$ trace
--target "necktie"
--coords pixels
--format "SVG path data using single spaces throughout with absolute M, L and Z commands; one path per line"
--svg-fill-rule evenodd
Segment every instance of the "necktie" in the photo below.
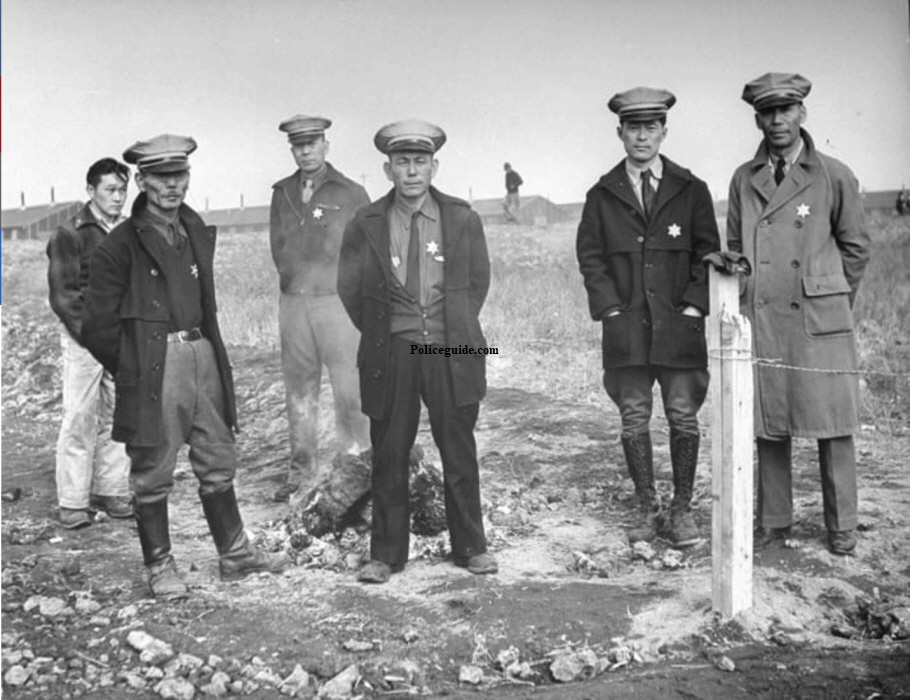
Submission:
M 785 166 L 786 162 L 784 158 L 778 158 L 775 165 L 774 174 L 774 178 L 776 185 L 780 185 L 786 174 L 785 171 Z
M 642 205 L 646 219 L 649 218 L 654 204 L 655 192 L 651 184 L 651 173 L 649 168 L 641 172 L 641 185 Z
M 304 186 L 302 196 L 304 204 L 308 204 L 313 195 L 313 180 L 307 179 Z
M 418 220 L 419 212 L 414 212 L 411 219 L 409 244 L 408 249 L 406 273 L 406 283 L 405 285 L 407 292 L 419 301 L 420 297 L 420 246 Z

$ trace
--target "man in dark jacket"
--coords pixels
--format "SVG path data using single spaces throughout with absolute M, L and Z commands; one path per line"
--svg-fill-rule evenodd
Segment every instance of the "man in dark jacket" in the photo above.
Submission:
M 473 431 L 485 389 L 485 341 L 478 318 L 489 287 L 490 267 L 481 221 L 466 202 L 443 194 L 430 185 L 439 165 L 434 155 L 447 139 L 439 127 L 420 121 L 403 121 L 380 128 L 373 142 L 388 158 L 384 171 L 395 187 L 388 195 L 359 212 L 345 230 L 339 266 L 338 292 L 361 337 L 358 353 L 362 408 L 371 420 L 373 513 L 370 562 L 357 574 L 360 582 L 383 583 L 407 564 L 409 544 L 408 456 L 418 430 L 421 398 L 427 404 L 433 435 L 440 452 L 443 466 L 446 512 L 454 563 L 477 575 L 497 572 L 496 560 L 487 550 L 481 511 L 478 465 Z M 444 352 L 453 348 L 467 352 Z
M 524 183 L 519 173 L 513 169 L 509 162 L 504 163 L 506 195 L 503 204 L 505 214 L 507 223 L 519 223 L 518 214 L 520 207 L 520 201 L 519 188 Z
M 332 122 L 322 117 L 297 115 L 282 122 L 278 128 L 287 133 L 298 170 L 274 185 L 270 213 L 270 235 L 271 253 L 280 277 L 279 328 L 281 343 L 281 355 L 290 433 L 291 455 L 287 480 L 275 493 L 275 500 L 284 501 L 303 486 L 313 485 L 319 472 L 317 453 L 317 408 L 323 365 L 327 367 L 333 390 L 337 446 L 339 453 L 357 454 L 369 447 L 369 424 L 361 411 L 356 365 L 356 351 L 359 335 L 342 306 L 336 291 L 338 259 L 344 228 L 358 209 L 369 204 L 369 198 L 362 186 L 347 178 L 326 161 L 329 145 L 324 134 Z
M 710 194 L 705 183 L 658 152 L 666 134 L 666 115 L 676 98 L 666 90 L 636 88 L 613 96 L 608 107 L 619 116 L 618 134 L 628 155 L 588 192 L 577 236 L 577 255 L 588 294 L 591 317 L 603 324 L 604 387 L 621 412 L 623 452 L 641 509 L 641 521 L 629 531 L 630 542 L 653 539 L 666 521 L 654 484 L 650 423 L 653 383 L 658 382 L 669 427 L 674 492 L 669 515 L 669 535 L 674 547 L 695 545 L 701 535 L 690 511 L 699 445 L 697 413 L 704 400 L 708 384 L 707 358 L 703 319 L 708 314 L 708 284 L 702 257 L 719 248 L 719 237 Z
M 136 183 L 141 191 L 128 220 L 116 228 L 97 248 L 91 262 L 91 275 L 83 313 L 83 336 L 88 349 L 116 379 L 113 438 L 126 443 L 131 463 L 131 480 L 140 541 L 152 593 L 157 596 L 185 595 L 187 590 L 171 554 L 168 519 L 168 496 L 172 488 L 177 452 L 183 444 L 189 445 L 189 459 L 198 481 L 204 513 L 220 556 L 219 569 L 223 581 L 262 571 L 279 572 L 288 562 L 283 554 L 267 554 L 254 549 L 246 535 L 232 484 L 238 464 L 232 429 L 236 431 L 236 413 L 231 370 L 217 322 L 213 270 L 215 233 L 184 201 L 189 181 L 188 155 L 197 147 L 192 138 L 164 134 L 147 141 L 138 142 L 124 152 L 125 161 L 137 165 Z
M 114 379 L 83 346 L 81 316 L 85 289 L 88 284 L 89 262 L 94 249 L 123 218 L 121 213 L 125 203 L 130 173 L 129 167 L 111 158 L 104 158 L 91 165 L 86 176 L 88 201 L 82 209 L 52 235 L 47 245 L 49 302 L 64 326 L 61 332 L 63 413 L 56 449 L 56 481 L 60 524 L 67 529 L 81 528 L 92 523 L 90 507 L 100 508 L 115 518 L 130 518 L 133 514 L 129 493 L 129 460 L 123 447 L 111 441 L 111 425 L 114 403 Z

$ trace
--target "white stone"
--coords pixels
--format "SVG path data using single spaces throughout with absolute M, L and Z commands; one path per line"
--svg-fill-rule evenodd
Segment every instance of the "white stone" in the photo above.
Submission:
M 166 700 L 192 700 L 195 696 L 195 688 L 192 683 L 182 678 L 169 678 L 159 682 L 154 689 L 157 694 Z
M 308 686 L 310 678 L 308 673 L 298 664 L 294 669 L 281 683 L 279 689 L 281 693 L 293 697 Z
M 319 691 L 318 697 L 327 700 L 346 700 L 352 697 L 354 686 L 360 678 L 360 673 L 357 665 L 350 665 L 322 686 Z
M 4 682 L 8 685 L 15 687 L 22 686 L 27 682 L 30 675 L 29 671 L 19 665 L 14 665 L 8 670 L 4 676 Z
M 467 683 L 473 685 L 477 685 L 483 682 L 484 675 L 483 670 L 479 667 L 471 665 L 462 665 L 459 669 L 459 682 Z

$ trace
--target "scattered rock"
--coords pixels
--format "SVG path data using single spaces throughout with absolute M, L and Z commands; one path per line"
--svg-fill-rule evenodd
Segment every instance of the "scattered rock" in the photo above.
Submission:
M 79 595 L 76 599 L 75 606 L 74 606 L 77 613 L 82 614 L 91 615 L 101 609 L 102 605 L 88 595 Z
M 318 697 L 327 700 L 346 700 L 352 697 L 354 687 L 360 677 L 360 672 L 358 666 L 354 665 L 350 665 L 322 686 L 319 691 Z
M 353 652 L 363 652 L 372 651 L 374 648 L 374 643 L 365 641 L 351 639 L 344 642 L 342 645 L 345 650 Z
M 147 632 L 140 630 L 132 630 L 127 637 L 127 643 L 135 650 L 140 652 L 140 661 L 145 664 L 153 666 L 157 666 L 166 662 L 175 656 L 173 648 L 168 644 L 151 636 Z
M 402 638 L 405 643 L 411 644 L 418 640 L 420 636 L 416 629 L 409 627 L 404 630 L 402 634 Z
M 719 669 L 726 672 L 733 672 L 735 669 L 735 664 L 730 658 L 722 654 L 718 654 L 713 660 L 714 665 Z
M 511 645 L 509 648 L 501 650 L 497 655 L 496 660 L 496 664 L 499 669 L 503 670 L 507 669 L 510 665 L 515 664 L 519 661 L 520 657 L 518 649 Z
M 663 569 L 674 570 L 684 567 L 683 554 L 680 550 L 670 549 L 664 552 L 660 559 L 660 560 Z
M 459 669 L 459 682 L 474 685 L 478 685 L 482 683 L 484 678 L 484 673 L 482 668 L 472 665 L 462 665 Z
M 642 541 L 632 544 L 632 557 L 633 561 L 638 560 L 648 562 L 655 558 L 656 553 L 652 546 L 647 542 Z
M 6 684 L 15 687 L 24 685 L 29 680 L 30 673 L 27 669 L 19 665 L 13 665 L 4 675 L 3 679 Z
M 287 676 L 279 685 L 279 690 L 282 694 L 294 697 L 299 695 L 308 688 L 310 676 L 298 663 L 295 667 L 292 673 Z
M 177 678 L 167 678 L 159 682 L 154 689 L 158 695 L 166 700 L 192 700 L 195 696 L 195 689 L 192 683 L 183 678 L 175 677 Z
M 550 665 L 550 673 L 556 681 L 565 683 L 592 676 L 598 661 L 596 654 L 590 649 L 585 648 L 577 651 L 562 651 L 557 654 Z

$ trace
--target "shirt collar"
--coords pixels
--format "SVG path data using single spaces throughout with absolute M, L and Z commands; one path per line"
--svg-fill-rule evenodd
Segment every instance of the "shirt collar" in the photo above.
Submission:
M 301 187 L 305 186 L 307 180 L 312 180 L 313 184 L 313 189 L 314 191 L 320 188 L 328 178 L 328 165 L 324 164 L 323 168 L 319 172 L 314 175 L 306 175 L 301 170 Z
M 640 181 L 642 172 L 647 169 L 651 169 L 651 178 L 658 181 L 662 179 L 663 171 L 663 162 L 658 154 L 651 163 L 643 167 L 641 167 L 634 163 L 628 158 L 625 159 L 625 165 L 628 176 L 633 185 L 638 185 Z
M 798 145 L 790 155 L 785 158 L 786 166 L 788 169 L 796 163 L 804 148 L 804 142 L 801 136 Z M 769 158 L 768 163 L 773 168 L 777 159 L 777 156 L 772 155 L 769 150 Z
M 416 210 L 410 207 L 396 195 L 393 201 L 393 209 L 402 217 L 409 220 L 416 211 L 418 211 L 424 216 L 431 220 L 436 221 L 439 217 L 439 207 L 432 195 L 428 193 L 420 207 Z
M 96 206 L 94 202 L 90 200 L 89 203 L 89 207 L 92 214 L 95 218 L 98 224 L 107 231 L 109 232 L 118 224 L 125 220 L 125 218 L 121 213 L 113 223 L 109 223 L 100 210 Z

